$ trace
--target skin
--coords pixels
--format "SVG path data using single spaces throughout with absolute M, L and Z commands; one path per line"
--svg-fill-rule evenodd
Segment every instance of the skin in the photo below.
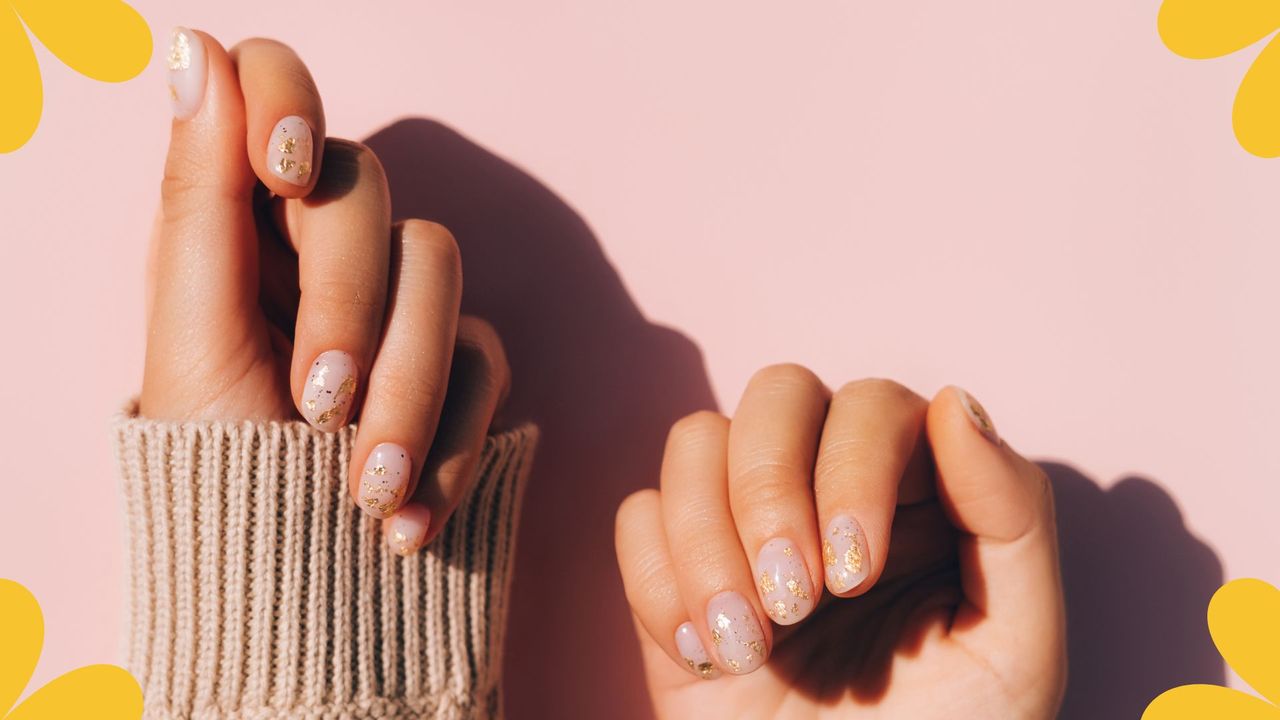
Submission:
M 930 402 L 892 381 L 869 380 L 850 383 L 833 394 L 804 367 L 785 365 L 763 369 L 752 379 L 732 420 L 710 412 L 679 420 L 670 432 L 659 490 L 645 490 L 628 497 L 618 510 L 616 542 L 620 567 L 642 648 L 648 683 L 659 718 L 1050 718 L 1055 716 L 1065 685 L 1065 629 L 1051 493 L 1044 473 L 971 417 L 962 391 L 947 387 Z M 777 626 L 764 613 L 754 564 L 761 544 L 777 536 L 793 540 L 822 599 L 799 623 Z M 707 600 L 728 589 L 749 598 L 764 629 L 767 660 L 750 674 L 734 675 L 718 657 L 706 619 Z M 820 529 L 840 513 L 856 516 L 865 531 L 869 574 L 859 586 L 837 594 L 825 587 Z M 691 672 L 672 638 L 677 627 L 691 620 L 721 675 L 708 681 Z
M 375 155 L 360 144 L 324 136 L 323 104 L 307 69 L 289 47 L 270 40 L 248 39 L 228 52 L 208 34 L 198 33 L 207 55 L 207 79 L 201 107 L 191 118 L 174 120 L 148 268 L 148 340 L 140 412 L 146 417 L 171 420 L 302 420 L 302 395 L 313 360 L 322 352 L 341 349 L 356 359 L 358 386 L 348 420 L 358 420 L 350 471 L 352 497 L 356 499 L 366 459 L 377 444 L 391 442 L 406 448 L 413 462 L 409 486 L 390 514 L 428 527 L 420 545 L 432 540 L 474 482 L 485 437 L 508 389 L 510 375 L 501 342 L 486 321 L 459 315 L 462 274 L 458 246 L 446 228 L 421 219 L 392 224 L 387 180 Z M 315 166 L 305 187 L 285 182 L 268 171 L 265 151 L 275 122 L 292 114 L 306 119 L 315 139 Z

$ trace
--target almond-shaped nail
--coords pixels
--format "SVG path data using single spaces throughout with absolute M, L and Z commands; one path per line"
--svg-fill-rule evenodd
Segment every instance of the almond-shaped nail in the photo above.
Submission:
M 313 142 L 311 129 L 305 120 L 298 116 L 288 116 L 277 122 L 273 128 L 267 148 L 267 162 L 269 170 L 280 179 L 295 185 L 304 186 L 308 185 L 313 165 Z
M 827 531 L 823 538 L 823 561 L 827 584 L 833 593 L 844 593 L 854 589 L 864 581 L 869 573 L 869 560 L 865 535 L 858 521 L 847 515 L 840 515 L 830 521 Z
M 171 33 L 169 53 L 167 57 L 168 73 L 168 88 L 173 112 L 176 118 L 183 120 L 193 117 L 199 110 L 205 93 L 207 73 L 207 66 L 204 46 L 200 37 L 187 28 L 177 27 Z
M 713 597 L 708 603 L 707 620 L 713 642 L 722 664 L 734 674 L 744 674 L 754 671 L 764 663 L 767 655 L 763 630 L 750 603 L 739 592 L 725 591 Z
M 956 388 L 960 398 L 962 406 L 971 420 L 984 437 L 998 446 L 1001 442 L 993 422 L 983 406 L 972 396 L 963 389 Z
M 720 671 L 711 660 L 700 639 L 692 622 L 685 622 L 675 631 L 675 640 L 677 649 L 688 668 L 692 673 L 704 679 L 710 680 L 720 676 Z
M 778 625 L 789 625 L 798 622 L 810 613 L 815 603 L 810 575 L 798 547 L 792 542 L 784 538 L 775 538 L 764 544 L 757 557 L 757 579 L 762 601 L 767 615 Z
M 357 368 L 354 358 L 347 352 L 332 350 L 320 354 L 312 364 L 302 392 L 302 408 L 304 416 L 313 426 L 322 431 L 333 432 L 341 428 L 347 421 L 357 387 Z
M 399 508 L 407 490 L 411 473 L 412 463 L 408 451 L 396 443 L 381 443 L 372 450 L 366 462 L 360 478 L 360 485 L 358 493 L 360 507 L 367 513 L 376 518 L 386 518 Z
M 408 503 L 385 522 L 385 533 L 387 544 L 392 551 L 402 556 L 409 556 L 421 548 L 425 542 L 430 522 L 430 513 L 427 507 L 418 503 Z

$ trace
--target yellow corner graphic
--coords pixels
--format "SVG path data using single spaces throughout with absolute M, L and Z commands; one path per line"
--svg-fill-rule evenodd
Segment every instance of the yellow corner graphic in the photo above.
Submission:
M 1232 669 L 1266 700 L 1239 691 L 1211 685 L 1189 685 L 1177 687 L 1163 693 L 1151 702 L 1142 716 L 1143 720 L 1199 720 L 1203 718 L 1220 718 L 1234 720 L 1280 720 L 1280 590 L 1265 582 L 1255 579 L 1239 579 L 1226 584 L 1215 593 L 1208 607 L 1208 624 L 1214 644 Z
M 28 28 L 49 51 L 74 70 L 92 79 L 107 82 L 121 82 L 135 77 L 147 66 L 152 53 L 152 36 L 146 21 L 129 4 L 116 0 L 0 0 L 0 101 L 0 153 L 11 152 L 23 146 L 34 134 L 42 114 L 43 88 L 35 53 L 27 34 Z
M 24 586 L 11 580 L 0 579 L 0 660 L 0 717 L 4 720 L 63 720 L 67 718 L 100 718 L 104 720 L 136 720 L 142 716 L 143 702 L 141 690 L 135 679 L 124 669 L 111 665 L 91 665 L 65 673 L 34 692 L 17 707 L 13 706 L 29 681 L 40 656 L 43 639 L 43 617 L 36 599 Z
M 1193 59 L 1217 58 L 1239 51 L 1275 33 L 1280 27 L 1280 4 L 1270 0 L 1163 0 L 1158 17 L 1158 31 L 1165 45 L 1176 54 Z M 1257 156 L 1270 158 L 1280 156 L 1280 39 L 1273 39 L 1263 49 L 1241 82 L 1233 107 L 1233 126 L 1237 140 L 1244 149 Z

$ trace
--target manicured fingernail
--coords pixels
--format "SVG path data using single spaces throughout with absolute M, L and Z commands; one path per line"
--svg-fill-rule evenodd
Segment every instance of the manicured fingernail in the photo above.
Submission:
M 267 163 L 271 172 L 278 177 L 292 184 L 303 186 L 308 184 L 313 164 L 313 152 L 312 131 L 304 119 L 297 116 L 288 116 L 276 123 L 271 134 L 267 150 Z
M 376 446 L 369 455 L 360 479 L 359 504 L 366 513 L 378 518 L 386 518 L 399 507 L 408 487 L 412 464 L 409 454 L 403 447 L 393 443 L 383 443 Z
M 1001 442 L 993 422 L 983 406 L 973 397 L 962 389 L 956 388 L 961 400 L 961 403 L 970 419 L 981 433 L 990 441 L 998 445 Z
M 714 679 L 720 675 L 718 668 L 714 665 L 700 639 L 692 622 L 685 622 L 675 631 L 675 640 L 677 648 L 689 670 L 703 679 Z
M 315 428 L 328 432 L 334 432 L 346 423 L 357 386 L 357 367 L 354 359 L 349 353 L 334 350 L 321 353 L 313 363 L 302 393 L 303 414 Z
M 859 523 L 849 515 L 839 515 L 829 523 L 827 532 L 823 540 L 823 559 L 827 584 L 833 593 L 843 593 L 854 589 L 864 581 L 869 573 L 869 561 L 865 535 Z
M 199 36 L 190 30 L 182 27 L 172 29 L 169 53 L 167 57 L 168 69 L 168 87 L 174 116 L 183 120 L 193 117 L 199 110 L 205 93 L 207 70 L 206 58 L 203 43 Z
M 762 665 L 766 658 L 764 635 L 753 608 L 741 594 L 731 591 L 725 591 L 715 596 L 709 601 L 707 615 L 712 638 L 721 661 L 733 674 L 745 674 L 753 671 Z
M 798 548 L 789 539 L 775 538 L 766 543 L 759 552 L 757 562 L 757 579 L 765 611 L 774 622 L 783 625 L 793 624 L 807 616 L 814 606 L 814 596 L 808 570 Z
M 402 508 L 385 523 L 386 540 L 391 550 L 403 556 L 411 555 L 423 546 L 426 539 L 430 521 L 430 512 L 426 506 L 416 503 L 409 503 Z

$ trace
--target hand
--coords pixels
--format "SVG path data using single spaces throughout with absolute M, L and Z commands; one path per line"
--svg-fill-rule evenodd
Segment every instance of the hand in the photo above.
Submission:
M 659 716 L 667 718 L 1051 718 L 1059 705 L 1065 679 L 1064 620 L 1051 494 L 1045 474 L 1001 441 L 982 406 L 958 388 L 943 389 L 931 403 L 891 381 L 869 380 L 848 384 L 832 395 L 811 372 L 796 366 L 775 366 L 753 377 L 732 420 L 701 412 L 680 421 L 670 430 L 659 489 L 637 492 L 618 511 L 616 545 L 626 592 L 637 622 L 648 682 Z
M 247 40 L 228 52 L 206 33 L 177 29 L 170 58 L 170 88 L 175 114 L 148 274 L 148 342 L 140 412 L 149 418 L 175 420 L 306 420 L 321 431 L 338 432 L 359 417 L 349 470 L 352 497 L 365 511 L 383 520 L 389 543 L 401 553 L 412 552 L 434 537 L 474 481 L 486 434 L 508 386 L 509 374 L 501 343 L 486 322 L 459 315 L 461 272 L 458 247 L 445 227 L 416 219 L 392 225 L 387 180 L 374 153 L 356 143 L 325 137 L 322 102 L 306 68 L 287 46 L 268 40 Z

